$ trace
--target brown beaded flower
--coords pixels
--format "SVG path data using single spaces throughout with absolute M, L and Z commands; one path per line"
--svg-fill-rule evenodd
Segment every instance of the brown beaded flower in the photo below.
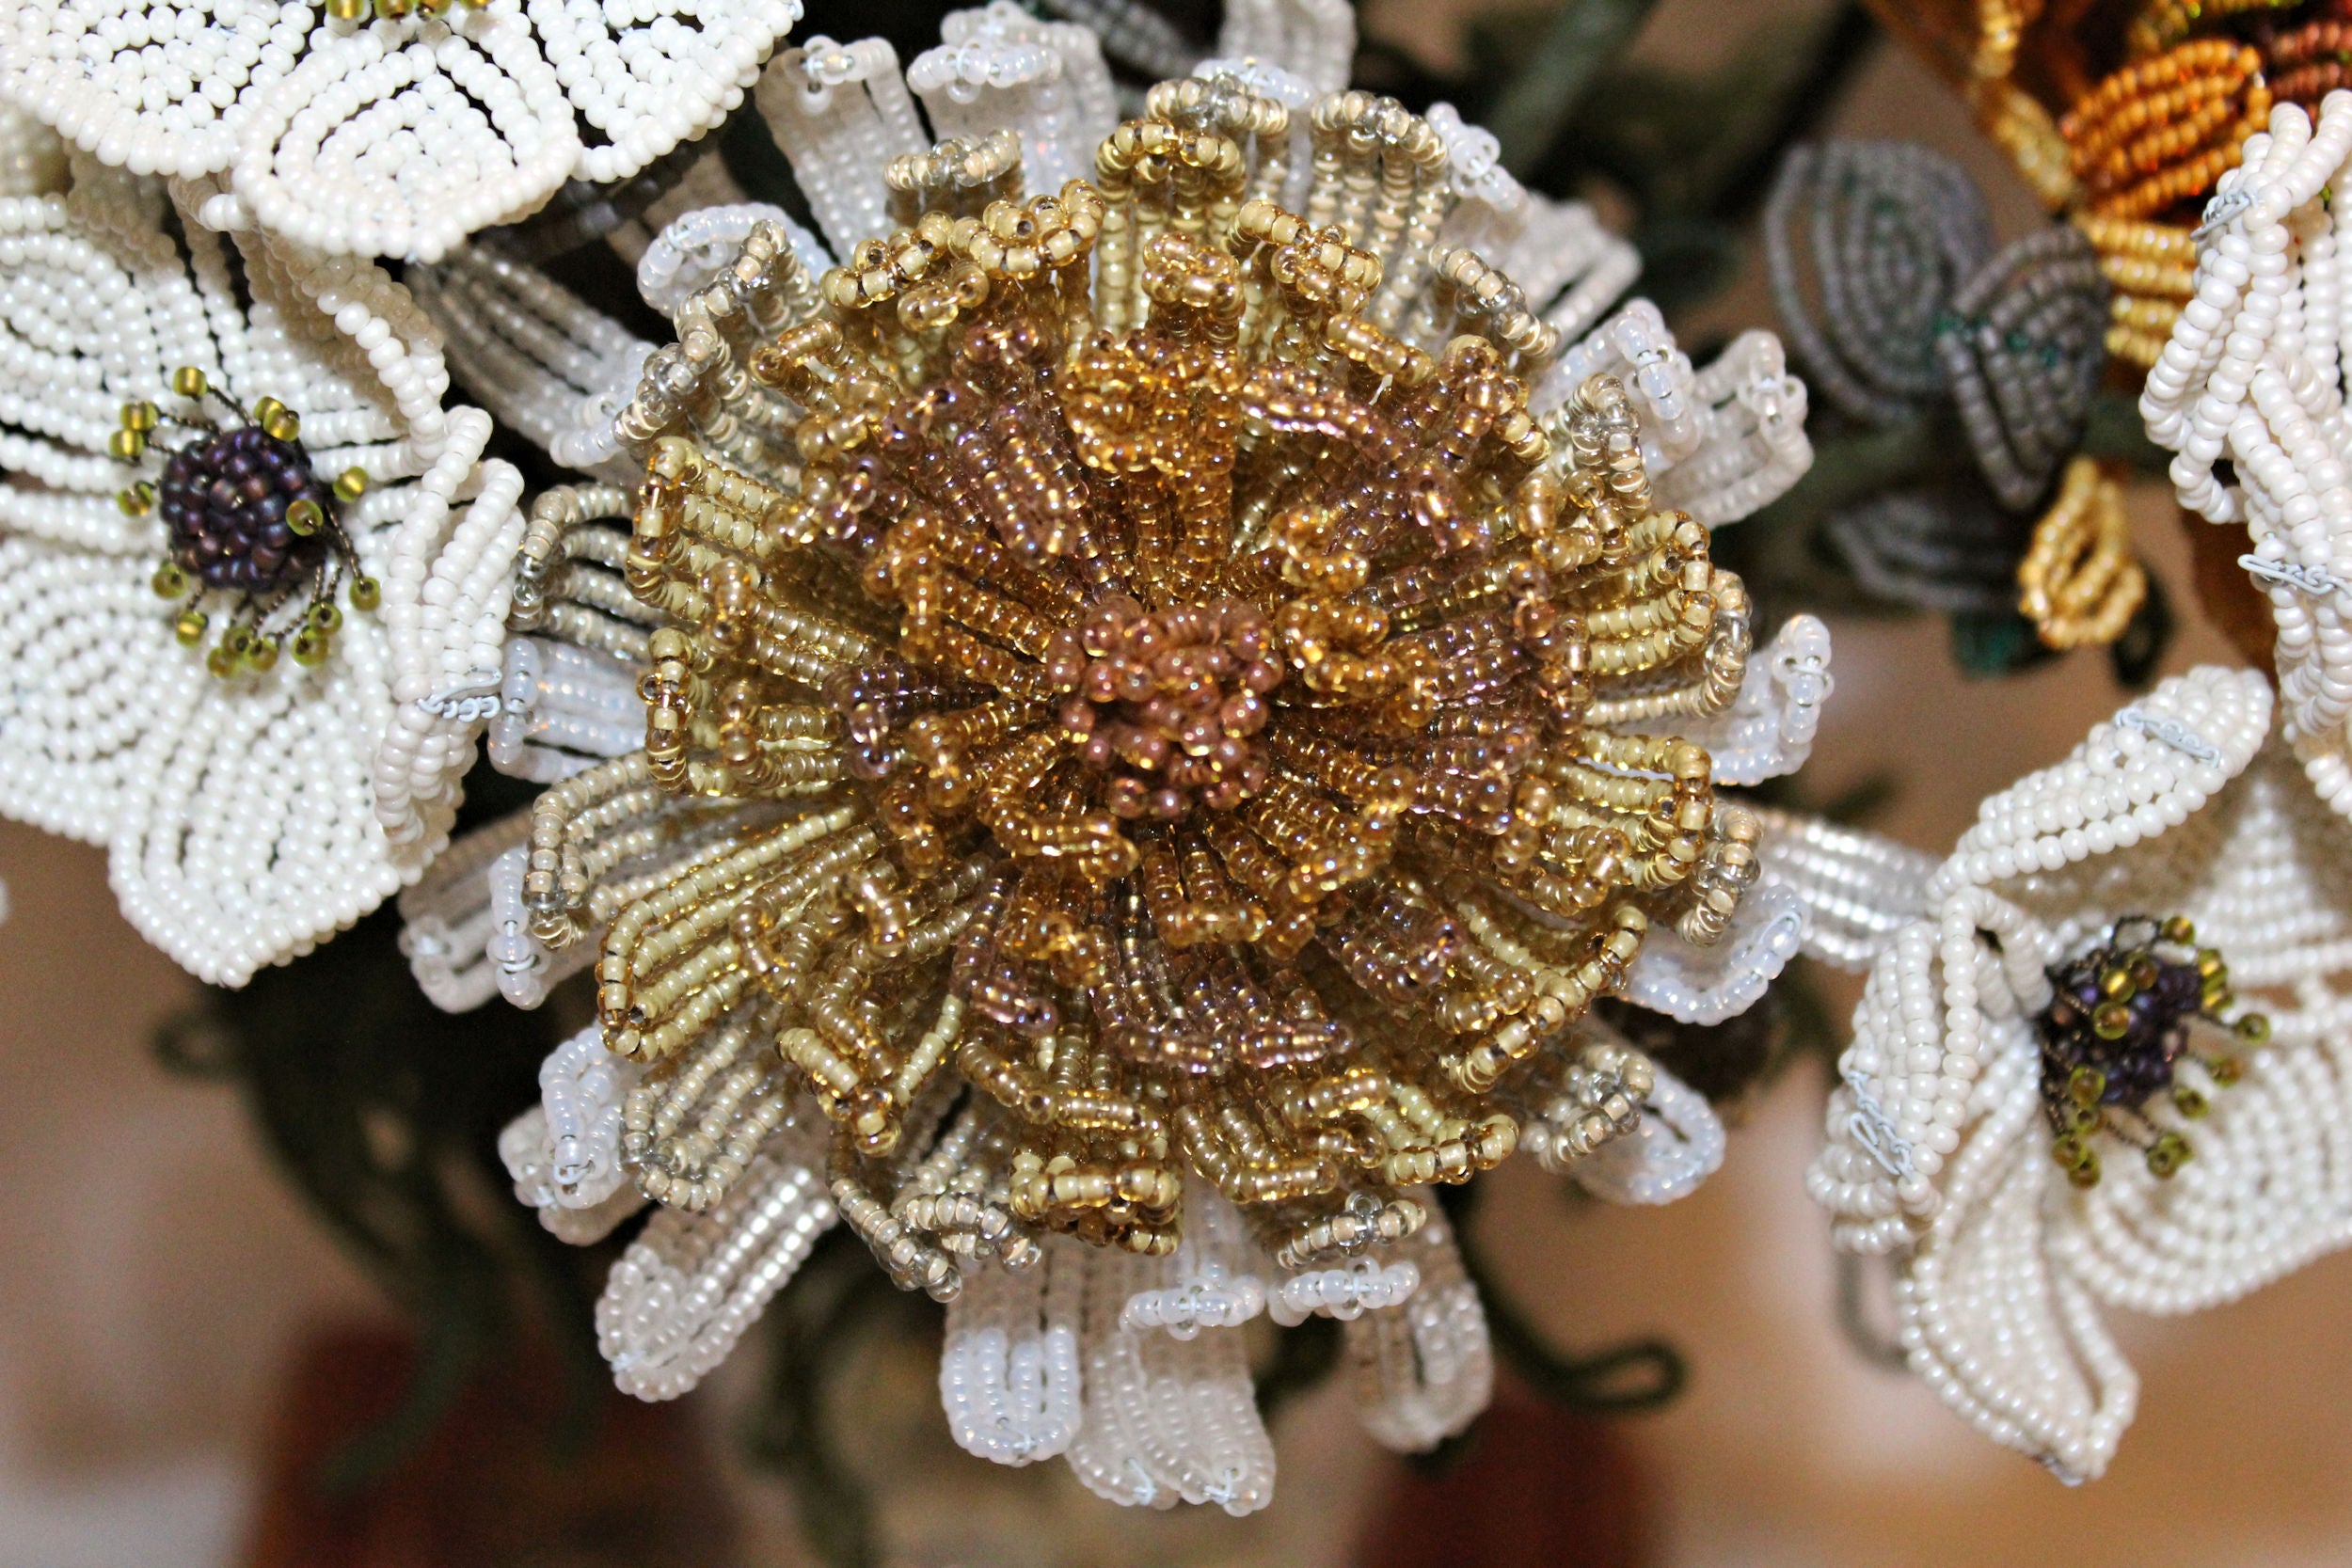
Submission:
M 1724 710 L 1737 694 L 1749 641 L 1744 591 L 1708 561 L 1706 530 L 1652 505 L 1633 417 L 1616 382 L 1596 376 L 1539 422 L 1527 388 L 1557 345 L 1506 277 L 1465 252 L 1423 251 L 1401 281 L 1347 237 L 1362 214 L 1287 212 L 1248 189 L 1240 116 L 1196 82 L 1168 85 L 1101 146 L 1098 181 L 1021 199 L 1017 166 L 961 183 L 926 166 L 892 171 L 931 209 L 815 280 L 773 228 L 756 229 L 730 274 L 680 312 L 681 337 L 623 423 L 649 460 L 625 569 L 629 589 L 668 622 L 648 643 L 646 751 L 561 783 L 537 806 L 524 898 L 539 942 L 564 947 L 607 922 L 596 970 L 606 1044 L 659 1076 L 739 1072 L 746 1030 L 830 1120 L 832 1198 L 902 1284 L 953 1296 L 963 1259 L 1031 1250 L 1042 1230 L 1156 1256 L 1177 1246 L 1188 1176 L 1222 1192 L 1289 1269 L 1403 1239 L 1425 1218 L 1410 1189 L 1496 1165 L 1576 1079 L 1583 1048 L 1567 1025 L 1620 979 L 1654 919 L 1711 942 L 1756 873 L 1753 817 L 1715 799 L 1706 750 L 1662 731 Z M 656 1129 L 628 1146 L 695 1192 L 722 1190 L 740 1153 Z M 1422 122 L 1346 93 L 1314 110 L 1404 148 Z M 1621 1103 L 1567 1131 L 1589 1146 L 1619 1130 Z M 691 802 L 756 802 L 723 820 Z

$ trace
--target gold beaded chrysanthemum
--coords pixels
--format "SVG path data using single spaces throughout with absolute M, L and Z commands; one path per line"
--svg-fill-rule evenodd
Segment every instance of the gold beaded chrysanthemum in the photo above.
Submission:
M 1098 182 L 1021 200 L 1017 159 L 987 143 L 903 159 L 892 182 L 930 211 L 813 280 L 774 229 L 756 230 L 732 271 L 691 304 L 622 427 L 650 456 L 625 569 L 630 590 L 667 622 L 646 643 L 647 748 L 553 788 L 538 807 L 525 895 L 540 942 L 565 945 L 608 921 L 596 973 L 607 1044 L 652 1069 L 630 1101 L 623 1148 L 653 1196 L 707 1206 L 803 1092 L 831 1122 L 834 1197 L 900 1282 L 951 1295 L 961 1258 L 1031 1250 L 1044 1228 L 1156 1255 L 1175 1246 L 1188 1173 L 1233 1199 L 1289 1267 L 1400 1237 L 1421 1222 L 1414 1186 L 1464 1180 L 1512 1153 L 1526 1120 L 1595 1085 L 1570 1023 L 1623 975 L 1654 919 L 1713 942 L 1755 871 L 1752 820 L 1714 798 L 1706 751 L 1665 731 L 1723 709 L 1738 692 L 1750 636 L 1741 587 L 1709 563 L 1705 529 L 1651 506 L 1634 420 L 1616 383 L 1597 376 L 1539 422 L 1527 386 L 1557 343 L 1506 279 L 1468 253 L 1437 247 L 1414 182 L 1429 127 L 1366 94 L 1334 95 L 1313 110 L 1313 144 L 1334 166 L 1303 217 L 1279 209 L 1248 141 L 1288 146 L 1282 106 L 1196 81 L 1168 86 L 1101 147 Z M 1602 1084 L 1586 1138 L 1629 1121 Z M 654 808 L 668 799 L 761 803 L 728 815 Z

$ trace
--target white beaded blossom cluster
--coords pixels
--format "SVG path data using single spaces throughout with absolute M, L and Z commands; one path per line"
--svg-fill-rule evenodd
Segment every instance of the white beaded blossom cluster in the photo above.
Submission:
M 2352 1065 L 2344 1046 L 2352 1018 L 2352 847 L 2272 736 L 2272 693 L 2258 673 L 2205 667 L 2169 680 L 2096 728 L 2068 758 L 1994 797 L 1927 886 L 1924 913 L 1883 942 L 1859 1006 L 1807 1190 L 1832 1212 L 1838 1247 L 1894 1259 L 1900 1340 L 1913 1370 L 1991 1439 L 2034 1456 L 2069 1482 L 2100 1475 L 2135 1411 L 2137 1381 L 2105 1324 L 2102 1307 L 2180 1314 L 2232 1300 L 2352 1240 Z M 2096 1185 L 2077 1185 L 2052 1158 L 2036 1015 L 2053 1000 L 2048 967 L 2090 950 L 2124 915 L 2182 913 L 2271 1021 L 2270 1044 L 2247 1057 L 2242 1080 L 2220 1091 L 2190 1055 L 2177 1061 L 2190 1112 L 2153 1101 L 2142 1114 L 2162 1133 L 2210 1103 L 2194 1134 L 2195 1158 L 2167 1180 L 2138 1160 L 2115 1160 Z
M 1438 1208 L 1421 1230 L 1383 1243 L 1379 1212 L 1333 1220 L 1362 1239 L 1340 1262 L 1270 1256 L 1221 1197 L 1188 1194 L 1185 1235 L 1173 1256 L 1147 1259 L 1055 1235 L 1019 1236 L 985 1203 L 954 1221 L 987 1242 L 950 1305 L 940 1391 L 952 1433 L 971 1451 L 1014 1465 L 1061 1455 L 1098 1494 L 1130 1504 L 1211 1503 L 1247 1513 L 1271 1498 L 1274 1456 L 1250 1392 L 1243 1326 L 1320 1314 L 1343 1321 L 1359 1412 L 1381 1442 L 1422 1449 L 1464 1428 L 1486 1403 L 1493 1376 L 1484 1312 Z M 660 1205 L 609 1279 L 597 1328 L 621 1387 L 647 1399 L 681 1394 L 721 1359 L 827 1227 L 842 1220 L 805 1102 L 761 1086 L 773 1057 L 748 1024 L 728 1024 L 674 1078 L 596 1061 L 592 1030 L 549 1058 L 539 1105 L 501 1140 L 519 1196 L 567 1240 L 603 1236 L 650 1196 Z M 755 201 L 686 213 L 658 233 L 638 262 L 641 293 L 677 326 L 681 346 L 645 362 L 646 387 L 663 389 L 698 350 L 754 223 L 774 224 L 813 271 L 897 226 L 886 166 L 933 150 L 925 126 L 968 151 L 1016 137 L 1025 187 L 1089 169 L 1117 114 L 1093 37 L 996 5 L 949 19 L 946 43 L 902 72 L 886 42 L 812 40 L 771 64 L 756 99 L 809 201 L 821 240 Z M 1432 203 L 1441 242 L 1511 249 L 1537 278 L 1524 297 L 1571 341 L 1578 364 L 1625 377 L 1652 475 L 1713 525 L 1746 516 L 1804 472 L 1804 392 L 1762 333 L 1700 372 L 1645 301 L 1601 321 L 1632 274 L 1631 252 L 1581 209 L 1546 202 L 1493 166 L 1490 138 L 1442 114 L 1433 120 L 1461 166 Z M 495 767 L 551 781 L 639 747 L 620 719 L 656 624 L 627 592 L 627 492 L 582 484 L 532 505 L 489 735 Z M 632 451 L 629 397 L 611 376 L 644 358 L 643 347 L 548 277 L 464 247 L 418 276 L 420 297 L 494 382 L 481 395 L 552 435 L 557 457 L 618 479 Z M 464 840 L 402 901 L 412 964 L 437 1003 L 468 1008 L 499 994 L 526 1006 L 594 957 L 611 908 L 598 893 L 581 941 L 550 952 L 532 941 L 521 894 L 532 847 L 520 817 Z M 1613 1200 L 1660 1204 L 1688 1193 L 1721 1164 L 1724 1129 L 1704 1100 L 1593 1023 L 1591 1096 L 1528 1132 L 1547 1161 Z M 1628 730 L 1686 733 L 1717 753 L 1720 784 L 1754 784 L 1802 765 L 1831 688 L 1827 629 L 1801 616 L 1746 662 L 1736 702 L 1702 725 L 1643 696 L 1601 721 Z M 1305 113 L 1353 49 L 1344 6 L 1262 1 L 1232 6 L 1214 71 L 1294 107 L 1292 157 L 1259 176 L 1305 193 L 1312 166 Z M 1680 1018 L 1718 1019 L 1751 1004 L 1805 937 L 1805 901 L 1783 889 L 1706 957 L 1661 942 L 1630 984 Z M 616 801 L 615 885 L 702 855 L 765 808 L 669 798 L 648 784 Z M 986 1118 L 948 1115 L 921 1159 L 950 1172 Z M 976 1203 L 914 1183 L 913 1203 Z M 1572 389 L 1547 382 L 1538 412 Z
M 2247 139 L 2240 166 L 2223 174 L 2198 236 L 2195 291 L 2146 381 L 2140 406 L 2152 440 L 2176 453 L 2169 473 L 2182 504 L 2217 523 L 2243 523 L 2255 546 L 2241 562 L 2272 606 L 2284 735 L 2322 795 L 2339 812 L 2352 816 L 2352 416 L 2346 413 L 2346 341 L 2352 309 L 2343 189 L 2352 163 L 2352 94 L 2338 90 L 2324 101 L 2316 129 L 2300 107 L 2282 103 L 2273 110 L 2269 129 Z
M 495 661 L 506 610 L 502 578 L 519 530 L 515 470 L 479 461 L 490 423 L 477 409 L 442 409 L 447 382 L 435 330 L 401 287 L 373 265 L 242 231 L 232 245 L 202 223 L 206 186 L 183 186 L 171 207 L 159 188 L 77 154 L 69 192 L 0 198 L 0 597 L 9 687 L 0 705 L 0 811 L 111 848 L 111 881 L 133 926 L 199 977 L 230 986 L 327 938 L 414 878 L 445 840 L 477 725 L 420 707 L 456 668 Z M 124 510 L 124 487 L 161 469 L 157 450 L 128 465 L 108 454 L 126 402 L 147 402 L 174 419 L 200 412 L 170 386 L 183 366 L 246 405 L 268 396 L 297 411 L 313 469 L 331 476 L 356 467 L 369 483 L 340 516 L 361 573 L 381 584 L 381 607 L 352 606 L 329 658 L 314 669 L 289 660 L 219 678 L 180 640 L 150 577 L 167 553 L 163 519 Z
M 111 166 L 183 178 L 226 175 L 224 201 L 281 237 L 325 252 L 434 260 L 474 230 L 528 215 L 569 179 L 616 182 L 718 126 L 741 101 L 774 43 L 801 16 L 800 0 L 663 0 L 621 7 L 530 0 L 368 7 L 362 0 L 19 0 L 0 21 L 0 93 Z

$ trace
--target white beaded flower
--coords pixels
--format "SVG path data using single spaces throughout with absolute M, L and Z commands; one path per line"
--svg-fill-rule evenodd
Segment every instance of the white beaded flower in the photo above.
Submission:
M 195 219 L 199 189 L 172 214 L 158 187 L 77 156 L 71 194 L 0 198 L 0 624 L 9 673 L 0 704 L 0 811 L 111 849 L 111 878 L 126 915 L 144 935 L 201 978 L 232 986 L 345 927 L 415 874 L 445 839 L 477 722 L 417 709 L 452 667 L 495 658 L 506 606 L 502 574 L 519 531 L 513 469 L 478 461 L 490 423 L 478 410 L 441 408 L 447 380 L 433 329 L 400 287 L 373 266 L 243 234 L 232 246 Z M 125 488 L 166 477 L 172 423 L 135 464 L 118 460 L 125 404 L 151 405 L 166 420 L 199 420 L 269 398 L 296 412 L 310 468 L 366 487 L 333 521 L 346 542 L 350 603 L 319 605 L 330 624 L 323 648 L 282 637 L 223 678 L 200 646 L 202 609 L 243 625 L 260 601 L 227 590 L 200 594 L 175 634 L 174 607 L 157 596 L 187 540 Z M 174 393 L 174 371 L 201 372 L 203 398 Z
M 2037 1458 L 2069 1482 L 2100 1475 L 2135 1411 L 2137 1381 L 2105 1324 L 2105 1307 L 2181 1314 L 2232 1300 L 2352 1240 L 2352 1059 L 2345 1054 L 2352 984 L 2352 847 L 2271 734 L 2272 696 L 2259 673 L 2206 667 L 2169 680 L 2097 727 L 2068 758 L 1992 798 L 1928 886 L 1925 914 L 1886 940 L 1871 972 L 1828 1114 L 1828 1143 L 1807 1177 L 1843 1250 L 1893 1256 L 1901 1341 L 1914 1370 L 1988 1437 Z M 2106 1157 L 2087 1172 L 2056 1162 L 2040 1014 L 2055 1006 L 2051 968 L 2096 949 L 2119 919 L 2179 913 L 2226 963 L 2227 984 L 2269 1020 L 2268 1044 L 2235 1060 L 2193 1037 L 2169 1069 L 2176 1098 L 2154 1097 L 2086 1138 Z M 2127 1124 L 2149 1145 L 2143 1161 L 2115 1129 Z M 2193 1156 L 2175 1168 L 2165 1151 L 2185 1140 Z
M 718 125 L 742 100 L 769 52 L 802 14 L 799 0 L 676 0 L 608 8 L 571 0 L 496 0 L 453 8 L 449 0 L 376 5 L 264 0 L 20 0 L 0 22 L 0 92 L 108 165 L 183 178 L 227 173 L 229 196 L 271 231 L 321 251 L 434 260 L 472 230 L 532 213 L 567 179 L 619 181 Z
M 622 1388 L 645 1399 L 676 1397 L 722 1361 L 827 1228 L 847 1222 L 864 1237 L 966 1230 L 939 1380 L 950 1431 L 967 1450 L 1013 1465 L 1061 1456 L 1096 1493 L 1128 1504 L 1211 1503 L 1245 1514 L 1271 1498 L 1274 1456 L 1251 1395 L 1243 1324 L 1340 1319 L 1364 1423 L 1385 1444 L 1419 1450 L 1462 1429 L 1486 1404 L 1493 1374 L 1484 1312 L 1439 1212 L 1404 1241 L 1330 1259 L 1269 1252 L 1223 1196 L 1195 1181 L 1174 1255 L 1150 1258 L 1029 1228 L 961 1190 L 905 1188 L 886 1212 L 829 1166 L 823 1119 L 747 1018 L 721 1015 L 694 1041 L 691 1066 L 643 1069 L 607 1054 L 593 1028 L 548 1058 L 541 1102 L 501 1140 L 517 1195 L 567 1240 L 603 1236 L 646 1198 L 659 1206 L 613 1269 L 596 1316 L 599 1340 Z M 541 781 L 631 779 L 610 801 L 581 940 L 548 948 L 534 938 L 524 888 L 545 850 L 519 817 L 456 844 L 402 900 L 405 946 L 421 982 L 441 1006 L 541 1003 L 551 985 L 594 961 L 618 890 L 725 850 L 772 808 L 667 794 L 644 773 L 638 681 L 661 618 L 628 593 L 630 470 L 666 405 L 720 442 L 733 427 L 709 388 L 740 378 L 745 312 L 770 246 L 789 246 L 812 278 L 899 224 L 909 185 L 1016 179 L 1030 193 L 1091 174 L 1119 113 L 1094 37 L 1001 3 L 948 18 L 945 43 L 901 70 L 887 42 L 815 40 L 777 56 L 756 96 L 823 238 L 755 200 L 686 213 L 656 236 L 638 264 L 640 293 L 675 325 L 677 341 L 654 353 L 545 276 L 467 247 L 410 275 L 471 389 L 566 463 L 614 482 L 553 490 L 532 503 L 488 744 L 494 767 Z M 1636 268 L 1634 253 L 1582 208 L 1528 193 L 1495 164 L 1493 139 L 1443 111 L 1424 125 L 1374 99 L 1340 105 L 1353 24 L 1334 0 L 1243 0 L 1204 74 L 1285 135 L 1246 134 L 1248 192 L 1357 230 L 1400 285 L 1371 309 L 1408 341 L 1444 341 L 1438 267 L 1534 313 L 1546 345 L 1571 343 L 1533 405 L 1549 412 L 1595 373 L 1619 376 L 1657 491 L 1711 526 L 1748 515 L 1805 471 L 1804 396 L 1769 334 L 1752 334 L 1702 372 L 1645 301 L 1608 314 Z M 1522 1148 L 1613 1200 L 1659 1204 L 1687 1194 L 1721 1164 L 1724 1130 L 1707 1102 L 1590 1020 L 1572 1080 L 1530 1110 Z M 1594 708 L 1590 721 L 1629 734 L 1684 734 L 1715 753 L 1718 784 L 1756 784 L 1804 762 L 1830 688 L 1827 629 L 1799 616 L 1753 654 L 1745 602 L 1721 610 L 1710 717 L 1667 689 L 1630 690 Z M 1793 886 L 1769 890 L 1711 951 L 1654 930 L 1627 992 L 1683 1019 L 1717 1021 L 1748 1006 L 1805 939 L 1808 904 Z M 1310 123 L 1318 110 L 1373 117 L 1426 162 L 1389 172 L 1408 196 L 1381 195 L 1364 167 L 1344 175 Z M 943 1182 L 992 1125 L 977 1101 L 927 1126 L 919 1158 Z M 816 845 L 841 824 L 823 813 L 795 818 L 777 842 Z M 1409 206 L 1416 240 L 1375 216 L 1380 203 Z M 1525 273 L 1478 270 L 1504 255 Z M 1470 939 L 1508 942 L 1491 922 Z
M 2182 504 L 2217 523 L 2243 523 L 2255 548 L 2240 560 L 2272 606 L 2284 733 L 2322 795 L 2337 811 L 2352 816 L 2352 424 L 2346 410 L 2347 366 L 2340 323 L 2347 280 L 2346 204 L 2328 194 L 2344 186 L 2352 155 L 2352 92 L 2328 96 L 2315 131 L 2302 108 L 2283 103 L 2273 111 L 2269 129 L 2248 139 L 2240 166 L 2223 175 L 2198 234 L 2195 292 L 2146 381 L 2140 405 L 2151 439 L 2176 453 L 2169 472 Z

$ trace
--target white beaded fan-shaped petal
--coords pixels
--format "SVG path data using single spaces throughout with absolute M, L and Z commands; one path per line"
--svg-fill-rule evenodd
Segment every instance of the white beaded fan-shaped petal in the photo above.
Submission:
M 338 19 L 307 3 L 262 0 L 24 0 L 0 20 L 0 92 L 108 166 L 188 179 L 234 169 L 236 196 L 270 229 L 320 250 L 433 260 L 471 230 L 532 213 L 567 178 L 617 182 L 721 124 L 756 81 L 762 61 L 802 13 L 801 0 L 672 0 L 617 8 L 584 0 L 497 0 L 436 15 L 421 6 L 401 18 Z
M 1017 1467 L 1059 1455 L 1069 1448 L 1080 1426 L 1082 1396 L 1078 1343 L 1086 1284 L 1086 1244 L 1054 1236 L 1026 1268 L 1017 1271 L 989 1262 L 967 1273 L 962 1291 L 948 1304 L 938 1384 L 950 1434 L 967 1452 Z
M 1743 895 L 1724 935 L 1713 946 L 1695 947 L 1665 924 L 1653 927 L 1621 984 L 1622 995 L 1637 1005 L 1688 1023 L 1713 1025 L 1748 1010 L 1803 947 L 1806 918 L 1804 902 L 1785 887 L 1756 887 Z
M 1222 60 L 1255 59 L 1297 75 L 1317 94 L 1344 90 L 1352 70 L 1356 41 L 1355 11 L 1344 0 L 1228 0 L 1215 55 Z
M 1806 929 L 1804 950 L 1807 956 L 1846 971 L 1867 971 L 1894 935 L 1925 913 L 1928 885 L 1938 865 L 1932 857 L 1878 834 L 1840 827 L 1821 819 L 1759 807 L 1754 809 L 1761 831 L 1757 849 L 1763 885 L 1790 887 L 1806 906 Z
M 435 265 L 410 268 L 405 277 L 420 306 L 440 329 L 453 375 L 498 420 L 573 467 L 589 467 L 596 456 L 564 447 L 584 424 L 588 403 L 617 391 L 625 403 L 652 347 L 537 270 L 466 245 Z
M 687 298 L 710 285 L 735 261 L 755 223 L 772 222 L 787 236 L 796 256 L 812 276 L 819 276 L 834 262 L 820 242 L 781 209 L 764 202 L 743 202 L 693 209 L 667 224 L 653 239 L 637 264 L 637 286 L 647 306 L 670 317 Z
M 1088 1247 L 1081 1350 L 1085 1411 L 1079 1430 L 1065 1457 L 1089 1490 L 1115 1503 L 1168 1508 L 1179 1502 L 1216 1504 L 1237 1517 L 1258 1511 L 1272 1498 L 1276 1458 L 1255 1402 L 1243 1335 L 1235 1329 L 1211 1329 L 1183 1340 L 1157 1330 L 1126 1328 L 1121 1322 L 1122 1306 L 1136 1291 L 1166 1283 L 1170 1259 L 1140 1258 L 1110 1248 Z
M 1400 1307 L 1368 1313 L 1343 1323 L 1343 1335 L 1358 1414 L 1374 1439 L 1396 1452 L 1424 1452 L 1463 1431 L 1488 1406 L 1492 1394 L 1494 1365 L 1486 1315 L 1444 1218 L 1433 1200 L 1424 1226 L 1394 1250 L 1415 1261 L 1422 1284 Z
M 2249 764 L 2268 732 L 2273 705 L 2269 687 L 2258 672 L 2205 666 L 2169 679 L 2102 723 L 2060 763 L 2033 773 L 1981 803 L 1978 822 L 1966 831 L 1933 881 L 1931 899 L 1970 884 L 1986 884 L 2059 868 L 2153 838 L 2185 821 Z
M 622 1390 L 644 1401 L 674 1399 L 691 1390 L 726 1355 L 837 1218 L 812 1147 L 795 1147 L 758 1153 L 725 1197 L 705 1212 L 660 1209 L 613 1266 L 596 1311 L 598 1343 Z
M 314 37 L 310 52 L 283 80 L 246 100 L 237 126 L 232 186 L 262 226 L 319 251 L 436 261 L 474 230 L 521 217 L 537 209 L 573 171 L 582 150 L 570 104 L 521 17 L 505 4 Z
M 525 12 L 546 57 L 580 117 L 601 137 L 580 154 L 578 177 L 601 183 L 626 179 L 679 144 L 717 128 L 752 87 L 771 47 L 801 19 L 801 0 L 669 0 L 617 8 L 588 0 L 526 0 Z
M 1654 1085 L 1643 1103 L 1639 1126 L 1629 1133 L 1611 1138 L 1569 1166 L 1569 1174 L 1587 1192 L 1605 1200 L 1629 1205 L 1657 1206 L 1676 1201 L 1694 1191 L 1721 1166 L 1725 1151 L 1727 1133 L 1708 1101 L 1663 1069 L 1653 1065 Z
M 1751 785 L 1796 771 L 1810 755 L 1822 707 L 1834 690 L 1830 630 L 1818 617 L 1801 613 L 1785 622 L 1770 647 L 1749 657 L 1738 697 L 1722 712 L 1703 721 L 1644 727 L 1650 733 L 1678 733 L 1708 749 L 1716 784 Z

